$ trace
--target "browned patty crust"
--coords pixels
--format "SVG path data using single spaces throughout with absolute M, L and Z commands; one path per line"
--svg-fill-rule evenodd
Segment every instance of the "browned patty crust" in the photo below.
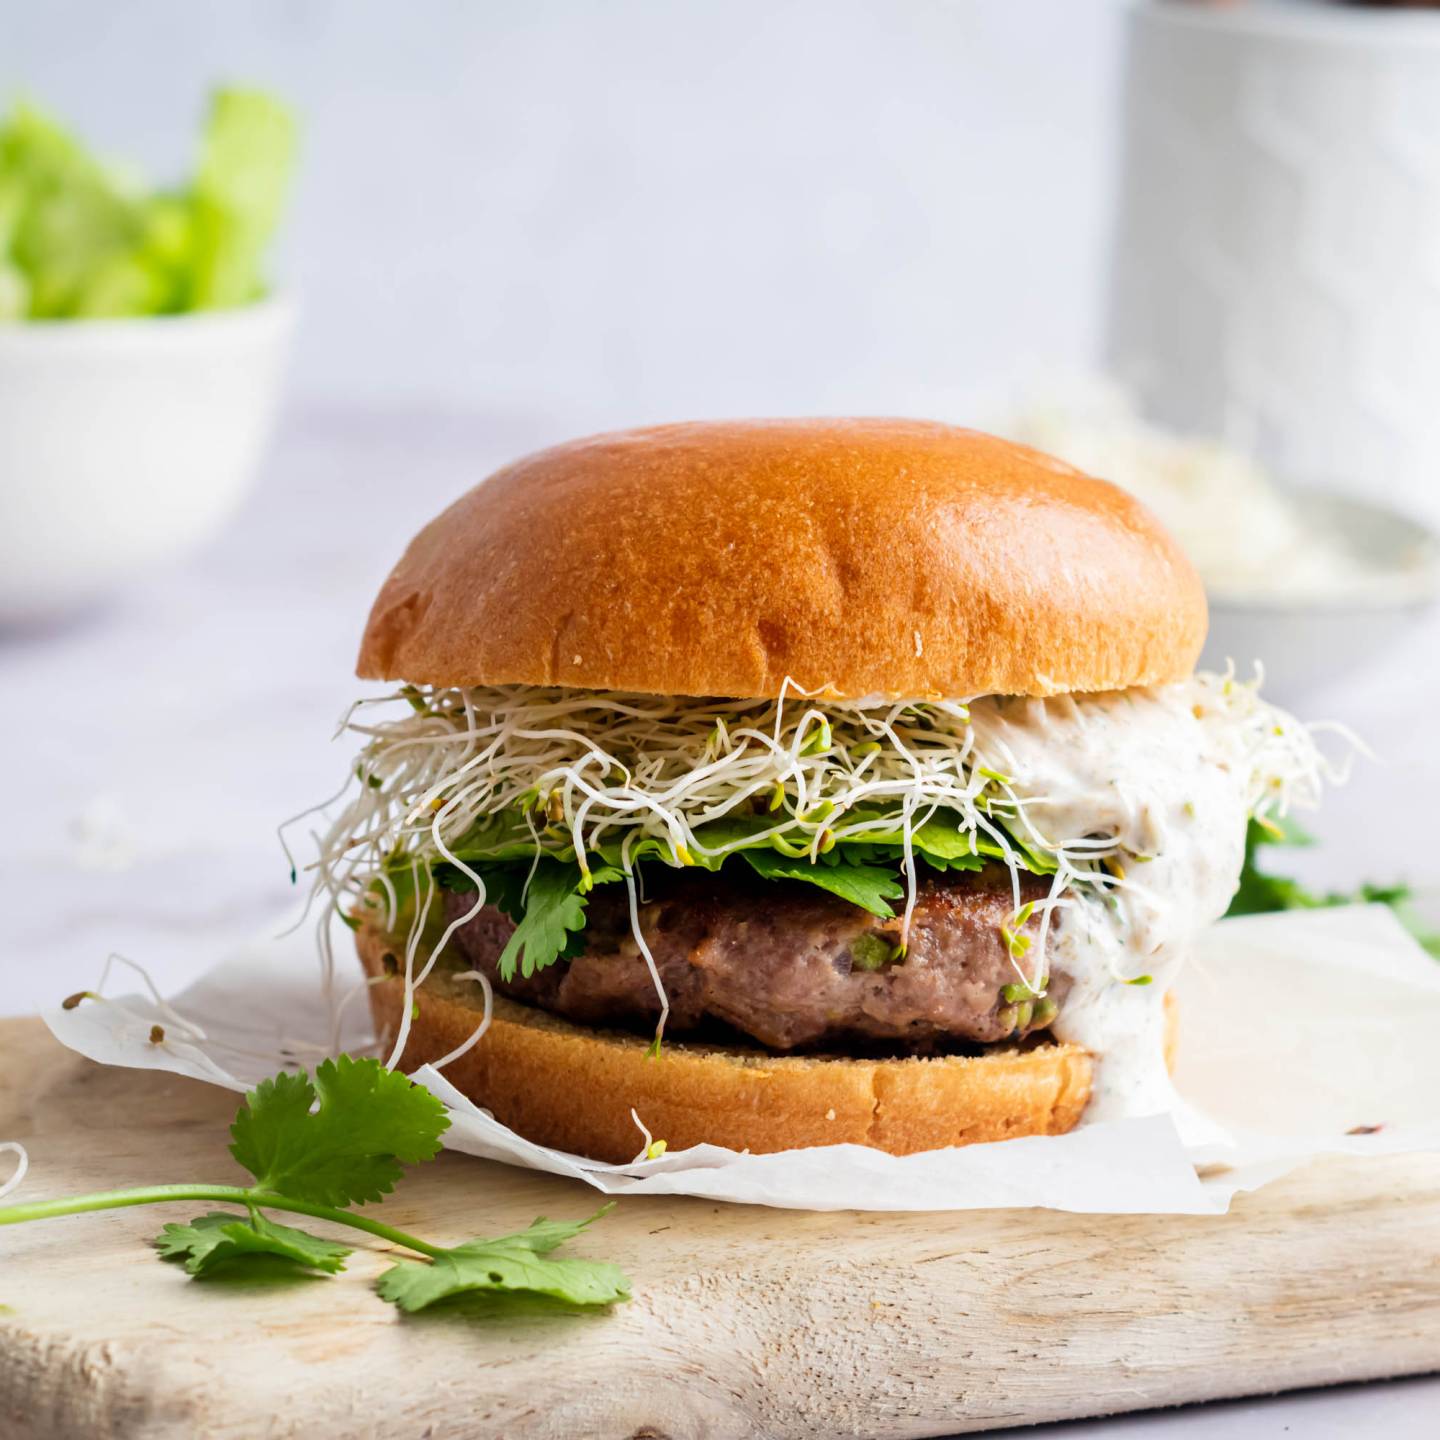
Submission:
M 1054 976 L 1046 1000 L 1030 1005 L 1002 993 L 1019 978 L 1002 930 L 1016 908 L 1009 873 L 997 866 L 978 873 L 930 874 L 921 881 L 905 952 L 898 954 L 901 919 L 884 920 L 808 884 L 763 881 L 729 866 L 719 873 L 647 872 L 647 895 L 640 907 L 640 925 L 670 1002 L 667 1033 L 684 1034 L 720 1024 L 778 1051 L 876 1044 L 918 1053 L 960 1044 L 991 1044 L 1047 1026 L 1068 982 Z M 530 978 L 500 979 L 496 962 L 515 926 L 491 905 L 460 927 L 453 940 L 466 962 L 487 975 L 500 993 L 588 1026 L 653 1027 L 661 1008 L 654 984 L 634 936 L 623 885 L 599 886 L 590 898 L 581 956 L 558 962 Z M 1046 883 L 1026 875 L 1021 884 L 1021 902 L 1043 896 Z M 447 896 L 449 918 L 465 914 L 474 896 Z

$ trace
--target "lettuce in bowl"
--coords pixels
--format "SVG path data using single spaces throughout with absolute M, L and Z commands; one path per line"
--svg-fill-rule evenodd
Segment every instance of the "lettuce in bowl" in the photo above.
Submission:
M 102 163 L 56 121 L 29 104 L 18 104 L 0 126 L 0 321 L 138 317 L 240 307 L 265 296 L 264 257 L 279 223 L 295 165 L 298 131 L 292 112 L 274 97 L 252 89 L 224 88 L 212 94 L 193 177 L 177 188 L 149 191 Z

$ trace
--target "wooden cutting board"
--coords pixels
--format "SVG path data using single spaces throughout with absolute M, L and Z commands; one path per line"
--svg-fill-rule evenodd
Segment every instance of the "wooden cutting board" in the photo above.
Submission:
M 338 1280 L 198 1283 L 150 1256 L 144 1241 L 184 1207 L 156 1207 L 66 1218 L 0 1230 L 0 1434 L 10 1440 L 110 1437 L 330 1437 L 936 1435 L 1440 1368 L 1440 1156 L 1319 1163 L 1238 1203 L 1226 1218 L 1087 1217 L 1032 1211 L 893 1216 L 781 1212 L 688 1199 L 627 1199 L 576 1251 L 618 1260 L 636 1282 L 635 1301 L 599 1317 L 530 1307 L 492 1317 L 400 1316 L 366 1285 L 387 1263 L 381 1249 L 359 1251 Z M 23 1139 L 32 1155 L 27 1199 L 145 1182 L 228 1181 L 237 1174 L 224 1148 L 236 1097 L 185 1078 L 101 1068 L 62 1050 L 36 1020 L 0 1022 L 0 1138 Z M 450 1154 L 419 1170 L 382 1209 L 387 1221 L 440 1239 L 516 1230 L 538 1214 L 579 1215 L 596 1202 L 584 1185 Z

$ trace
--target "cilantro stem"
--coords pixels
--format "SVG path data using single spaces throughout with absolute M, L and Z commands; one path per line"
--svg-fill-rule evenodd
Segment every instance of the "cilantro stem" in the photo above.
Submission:
M 257 1188 L 216 1185 L 176 1184 L 99 1192 L 0 1208 L 0 1226 L 81 1213 L 159 1203 L 208 1202 L 242 1205 L 248 1208 L 290 1211 L 363 1231 L 388 1242 L 433 1258 L 443 1253 L 441 1248 L 378 1221 L 337 1208 L 298 1200 Z
M 244 1192 L 258 1208 L 286 1210 L 358 1229 L 402 1247 L 434 1259 L 443 1253 L 443 1248 L 431 1244 L 389 1225 L 345 1210 L 287 1198 L 256 1189 Z M 0 1223 L 3 1223 L 3 1211 L 0 1211 Z

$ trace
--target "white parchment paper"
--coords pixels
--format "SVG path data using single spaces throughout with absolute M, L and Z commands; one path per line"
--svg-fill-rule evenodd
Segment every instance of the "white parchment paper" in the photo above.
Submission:
M 1256 1188 L 1310 1158 L 1327 1153 L 1383 1154 L 1440 1149 L 1435 1099 L 1440 1084 L 1440 966 L 1409 937 L 1388 909 L 1376 906 L 1259 916 L 1221 922 L 1203 940 L 1180 985 L 1181 1043 L 1177 1080 L 1185 1112 L 1081 1126 L 1068 1136 L 1028 1138 L 899 1157 L 851 1144 L 755 1156 L 706 1145 L 629 1165 L 606 1165 L 529 1143 L 474 1106 L 428 1065 L 414 1075 L 450 1108 L 447 1148 L 582 1180 L 607 1194 L 676 1194 L 789 1208 L 922 1211 L 1035 1206 L 1086 1213 L 1220 1213 L 1237 1191 Z M 259 941 L 225 960 L 171 1002 L 107 986 L 116 999 L 46 1012 L 44 1019 L 62 1044 L 103 1064 L 167 1070 L 243 1090 L 291 1059 L 312 1065 L 329 1043 L 330 1029 L 308 931 Z M 367 1007 L 360 996 L 344 1010 L 341 1048 L 364 1049 L 372 1045 Z

